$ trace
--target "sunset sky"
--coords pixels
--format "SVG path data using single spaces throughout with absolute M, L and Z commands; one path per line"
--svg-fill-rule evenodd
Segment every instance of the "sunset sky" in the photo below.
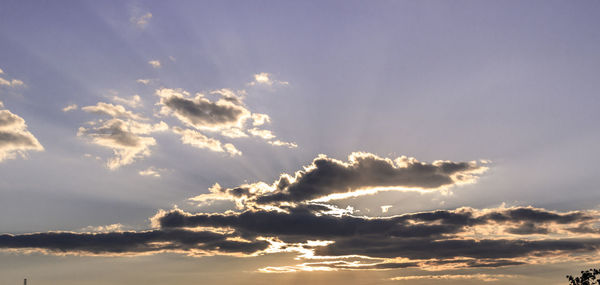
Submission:
M 77 285 L 123 284 L 176 285 L 209 284 L 568 284 L 565 275 L 600 265 L 600 52 L 600 1 L 115 1 L 31 1 L 1 0 L 0 5 L 0 284 L 53 284 Z

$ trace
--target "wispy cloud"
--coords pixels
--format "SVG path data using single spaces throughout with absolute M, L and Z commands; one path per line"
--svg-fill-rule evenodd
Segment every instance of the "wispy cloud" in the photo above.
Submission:
M 272 141 L 268 141 L 269 144 L 276 146 L 282 146 L 290 148 L 297 148 L 298 146 L 296 143 L 292 142 L 287 142 L 279 140 L 274 140 Z
M 146 85 L 150 84 L 153 80 L 151 79 L 147 79 L 139 78 L 141 79 L 137 79 L 136 82 L 141 84 Z
M 150 20 L 153 16 L 152 13 L 148 12 L 147 13 L 137 16 L 133 16 L 130 18 L 130 22 L 139 28 L 143 29 L 144 28 L 147 26 Z
M 105 115 L 116 118 L 123 118 L 137 120 L 145 120 L 146 118 L 139 114 L 134 113 L 126 109 L 124 106 L 111 104 L 109 103 L 99 102 L 95 105 L 82 107 L 81 109 L 86 112 Z
M 137 108 L 142 106 L 141 98 L 139 95 L 135 94 L 129 98 L 125 98 L 117 96 L 116 95 L 112 97 L 112 99 L 114 102 L 126 105 L 132 108 Z
M 270 122 L 271 121 L 269 116 L 266 114 L 254 113 L 253 115 L 252 113 L 252 117 L 253 123 L 252 121 L 253 126 L 260 126 Z
M 514 278 L 519 277 L 515 275 L 497 274 L 455 274 L 453 275 L 421 275 L 403 276 L 390 278 L 390 280 L 395 281 L 423 280 L 466 280 L 470 279 L 475 280 L 479 280 L 485 282 L 489 282 L 501 280 L 501 279 Z
M 144 176 L 157 177 L 155 178 L 161 177 L 161 172 L 163 172 L 166 170 L 154 167 L 150 167 L 144 170 L 140 170 L 138 173 L 139 175 Z
M 69 105 L 68 105 L 63 108 L 62 109 L 63 112 L 67 112 L 71 111 L 76 110 L 78 109 L 78 105 L 76 104 L 71 104 Z
M 22 80 L 13 78 L 14 79 L 8 79 L 1 77 L 0 78 L 0 87 L 4 86 L 5 87 L 20 87 L 25 86 L 25 84 Z M 3 70 L 1 68 L 0 70 L 0 74 L 5 74 Z
M 160 68 L 161 66 L 161 62 L 158 60 L 151 60 L 147 62 L 149 63 L 147 64 L 149 64 L 154 68 Z
M 173 131 L 181 136 L 181 140 L 183 144 L 187 144 L 197 148 L 204 149 L 208 149 L 215 152 L 225 152 L 232 156 L 240 155 L 242 154 L 233 144 L 227 143 L 224 144 L 220 141 L 216 139 L 208 137 L 194 130 L 188 129 L 182 129 L 175 127 Z
M 247 84 L 251 86 L 262 85 L 270 86 L 275 85 L 289 85 L 289 82 L 285 81 L 274 80 L 272 74 L 264 72 L 254 74 L 254 80 Z
M 270 130 L 259 129 L 257 128 L 251 128 L 253 129 L 249 129 L 248 131 L 251 135 L 262 138 L 266 140 L 268 140 L 276 137 L 275 136 Z

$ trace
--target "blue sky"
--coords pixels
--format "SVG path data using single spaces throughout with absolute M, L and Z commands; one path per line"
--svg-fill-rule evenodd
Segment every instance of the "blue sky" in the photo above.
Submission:
M 162 208 L 169 213 L 198 214 L 274 210 L 258 203 L 269 193 L 235 197 L 228 191 L 239 186 L 257 191 L 277 181 L 284 172 L 290 175 L 316 163 L 321 153 L 329 157 L 324 161 L 342 169 L 340 184 L 321 184 L 313 189 L 323 195 L 353 193 L 357 196 L 326 201 L 338 210 L 352 208 L 345 215 L 377 218 L 470 207 L 475 215 L 529 206 L 561 216 L 576 210 L 596 218 L 600 199 L 597 175 L 600 107 L 598 3 L 593 1 L 485 1 L 63 1 L 3 1 L 0 5 L 0 85 L 1 116 L 22 118 L 26 126 L 0 122 L 0 131 L 34 136 L 42 147 L 19 145 L 5 138 L 0 153 L 10 155 L 0 161 L 0 233 L 17 238 L 25 234 L 64 230 L 73 233 L 143 231 L 153 229 L 148 220 Z M 155 278 L 181 271 L 179 284 L 193 284 L 200 263 L 208 268 L 226 268 L 232 261 L 245 270 L 223 269 L 229 275 L 259 283 L 269 278 L 308 280 L 318 283 L 364 276 L 356 284 L 368 284 L 403 276 L 444 275 L 446 282 L 481 282 L 483 274 L 496 275 L 498 284 L 514 284 L 526 272 L 557 271 L 556 276 L 534 278 L 560 284 L 564 275 L 590 266 L 590 259 L 569 259 L 564 265 L 549 258 L 540 264 L 521 256 L 513 257 L 526 264 L 490 269 L 455 268 L 429 272 L 423 266 L 380 271 L 337 269 L 333 271 L 282 273 L 260 273 L 260 268 L 295 265 L 298 252 L 256 251 L 252 257 L 233 257 L 211 249 L 208 257 L 192 257 L 174 252 L 125 257 L 99 257 L 89 252 L 64 249 L 60 258 L 52 248 L 33 248 L 34 253 L 24 253 L 22 248 L 3 245 L 0 264 L 23 262 L 22 270 L 0 269 L 3 284 L 27 276 L 79 285 L 82 279 L 54 274 L 84 260 L 100 270 L 85 269 L 91 276 L 123 262 L 128 271 L 89 284 L 117 283 L 137 275 L 144 266 L 170 265 Z M 464 167 L 445 178 L 452 182 L 433 186 L 414 176 L 414 184 L 376 172 L 348 172 L 364 180 L 349 182 L 344 171 L 354 166 L 347 156 L 360 151 L 364 157 L 393 160 L 402 156 L 413 157 L 433 168 L 438 159 Z M 597 238 L 597 221 L 591 225 L 596 234 L 569 233 L 547 223 L 547 236 L 507 236 L 512 239 Z M 368 196 L 355 191 L 386 186 L 391 188 Z M 293 199 L 293 208 L 311 205 L 316 201 Z M 208 201 L 200 205 L 189 198 L 200 196 Z M 424 282 L 428 279 L 406 279 L 392 282 Z M 393 162 L 385 167 L 399 171 L 401 165 Z M 207 196 L 216 182 L 222 189 Z M 119 223 L 119 228 L 94 228 Z M 519 220 L 520 225 L 542 226 Z M 452 175 L 473 175 L 463 180 Z M 340 246 L 345 236 L 332 241 Z M 193 111 L 214 114 L 207 117 Z

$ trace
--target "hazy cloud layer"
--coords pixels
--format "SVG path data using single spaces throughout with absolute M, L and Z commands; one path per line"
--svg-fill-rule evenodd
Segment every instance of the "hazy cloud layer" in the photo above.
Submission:
M 278 180 L 269 185 L 263 182 L 242 185 L 234 188 L 223 188 L 217 185 L 211 189 L 211 193 L 197 196 L 191 200 L 206 201 L 213 199 L 229 199 L 234 200 L 242 207 L 273 204 L 296 203 L 319 199 L 324 200 L 369 194 L 384 190 L 405 190 L 409 189 L 424 190 L 435 190 L 454 185 L 474 182 L 479 174 L 488 169 L 474 161 L 468 162 L 436 161 L 431 164 L 417 161 L 413 158 L 401 157 L 394 160 L 380 157 L 369 153 L 354 153 L 349 156 L 347 163 L 320 155 L 308 166 L 292 175 L 286 174 L 281 175 Z
M 0 162 L 1 162 L 7 159 L 14 159 L 18 155 L 25 157 L 28 151 L 41 151 L 45 149 L 43 147 L 32 133 L 27 130 L 27 126 L 24 119 L 4 108 L 3 104 L 0 100 Z

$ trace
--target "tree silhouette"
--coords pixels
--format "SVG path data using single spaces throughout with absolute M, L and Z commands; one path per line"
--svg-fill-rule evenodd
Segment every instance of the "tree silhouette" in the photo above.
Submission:
M 567 275 L 566 277 L 569 281 L 571 285 L 592 285 L 596 284 L 600 285 L 600 270 L 596 269 L 590 269 L 585 271 L 581 271 L 581 276 L 579 277 L 574 277 L 571 275 Z

